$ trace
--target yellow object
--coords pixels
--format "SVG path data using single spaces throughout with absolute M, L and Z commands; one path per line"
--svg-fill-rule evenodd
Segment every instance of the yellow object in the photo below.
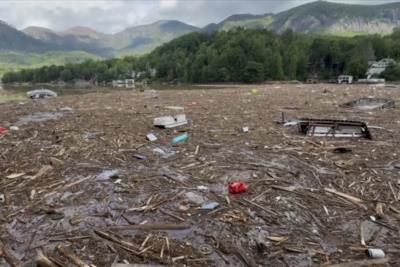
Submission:
M 253 94 L 257 94 L 259 92 L 258 89 L 254 88 L 255 89 L 251 89 L 251 91 Z

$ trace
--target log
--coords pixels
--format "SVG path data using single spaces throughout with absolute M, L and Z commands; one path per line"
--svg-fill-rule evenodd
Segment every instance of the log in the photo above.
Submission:
M 90 265 L 89 265 L 83 261 L 76 255 L 71 251 L 61 245 L 59 245 L 58 247 L 57 245 L 57 250 L 64 256 L 69 259 L 76 265 L 80 267 L 90 267 Z
M 189 228 L 192 226 L 188 223 L 176 224 L 163 223 L 159 223 L 161 224 L 145 224 L 129 225 L 125 225 L 109 227 L 112 229 L 119 230 L 169 230 L 184 230 Z
M 40 249 L 37 250 L 37 255 L 35 260 L 37 265 L 41 267 L 56 267 L 58 266 L 54 263 L 48 258 L 44 254 L 42 250 Z

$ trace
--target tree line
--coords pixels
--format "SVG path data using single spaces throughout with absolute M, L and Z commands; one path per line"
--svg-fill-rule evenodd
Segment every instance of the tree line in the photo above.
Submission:
M 113 80 L 133 78 L 138 79 L 155 79 L 161 81 L 179 81 L 189 83 L 228 82 L 235 82 L 256 83 L 271 80 L 305 80 L 309 78 L 328 79 L 333 79 L 342 74 L 352 75 L 358 78 L 365 77 L 369 62 L 385 58 L 391 58 L 400 62 L 400 30 L 395 30 L 391 35 L 382 37 L 378 35 L 358 36 L 349 38 L 332 36 L 324 36 L 296 33 L 290 30 L 280 34 L 261 29 L 247 29 L 237 28 L 232 30 L 216 32 L 211 34 L 201 33 L 191 33 L 173 40 L 157 48 L 149 54 L 139 57 L 127 57 L 120 59 L 111 59 L 98 61 L 88 60 L 79 64 L 67 64 L 63 66 L 52 65 L 34 69 L 24 69 L 20 71 L 6 73 L 2 78 L 3 83 L 18 82 L 42 82 L 84 80 L 88 81 L 109 82 Z M 400 65 L 393 65 L 381 75 L 390 80 L 400 80 Z

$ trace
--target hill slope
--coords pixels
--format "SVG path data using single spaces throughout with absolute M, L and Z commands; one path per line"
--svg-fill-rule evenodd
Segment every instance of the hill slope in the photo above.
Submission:
M 62 32 L 57 33 L 45 28 L 35 27 L 24 28 L 24 32 L 37 40 L 51 44 L 56 44 L 67 50 L 82 50 L 104 56 L 114 56 L 119 54 L 136 53 L 142 53 L 147 52 L 162 44 L 187 33 L 199 30 L 198 28 L 175 20 L 162 20 L 151 24 L 131 27 L 115 34 L 108 34 L 100 33 L 90 28 L 84 27 L 75 27 Z
M 13 50 L 17 51 L 38 52 L 42 52 L 50 48 L 54 48 L 51 44 L 43 42 L 44 41 L 37 40 L 14 28 L 2 21 L 0 21 L 0 50 Z
M 263 28 L 278 32 L 282 32 L 287 29 L 291 29 L 297 32 L 330 34 L 344 36 L 349 36 L 359 34 L 388 34 L 392 33 L 393 29 L 400 26 L 400 3 L 395 3 L 379 5 L 354 5 L 334 3 L 330 2 L 319 1 L 300 6 L 274 15 L 269 14 L 261 15 L 240 15 L 232 16 L 217 24 L 211 24 L 202 29 L 207 32 L 219 30 L 227 30 L 233 27 L 256 28 Z

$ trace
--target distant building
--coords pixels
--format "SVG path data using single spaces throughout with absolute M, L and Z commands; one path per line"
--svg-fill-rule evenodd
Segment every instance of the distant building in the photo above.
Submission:
M 367 71 L 366 76 L 369 78 L 375 75 L 379 75 L 386 70 L 386 68 L 395 63 L 394 59 L 386 58 L 376 62 L 370 62 L 370 65 Z

